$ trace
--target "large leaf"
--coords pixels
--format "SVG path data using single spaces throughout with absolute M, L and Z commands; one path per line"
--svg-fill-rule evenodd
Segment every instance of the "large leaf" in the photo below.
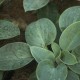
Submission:
M 50 44 L 55 40 L 56 36 L 56 30 L 55 26 L 49 19 L 43 18 L 41 19 L 37 20 L 39 21 L 34 22 L 29 25 L 28 26 L 26 29 L 25 35 L 26 41 L 27 41 L 29 45 L 34 46 L 45 47 Z
M 31 47 L 30 48 L 31 52 L 36 61 L 38 62 L 42 61 L 46 59 L 49 59 L 53 61 L 55 60 L 55 58 L 54 54 L 50 51 L 46 49 L 39 47 L 33 46 Z
M 80 80 L 78 75 L 75 73 L 71 71 L 70 72 L 69 70 L 68 75 L 66 79 L 67 80 Z
M 32 56 L 31 56 L 29 47 L 26 43 L 20 42 L 13 42 L 15 43 L 10 43 L 0 48 L 0 70 L 11 70 L 15 69 L 20 68 L 26 65 L 33 60 Z
M 60 28 L 62 31 L 71 24 L 77 21 L 80 21 L 80 6 L 73 6 L 75 7 L 71 7 L 64 11 L 61 15 L 59 20 L 59 24 Z
M 74 72 L 78 74 L 80 74 L 80 63 L 77 63 L 77 64 L 69 66 L 70 69 Z
M 17 25 L 12 23 L 12 22 L 5 20 L 0 20 L 0 40 L 5 39 L 11 38 L 14 37 L 18 35 L 20 35 L 20 31 Z
M 54 65 L 52 61 L 46 60 L 41 62 L 38 64 L 38 65 L 36 73 L 38 80 L 65 80 L 67 76 L 67 69 L 66 65 L 63 64 L 59 64 L 56 68 Z
M 0 71 L 0 80 L 2 80 L 3 76 L 3 71 Z
M 64 30 L 61 36 L 59 41 L 60 47 L 64 50 L 72 50 L 78 46 L 80 45 L 80 21 L 76 22 L 72 24 Z
M 51 45 L 51 47 L 53 51 L 56 58 L 60 55 L 61 51 L 59 45 L 57 43 L 53 42 Z
M 23 5 L 25 12 L 27 11 L 36 10 L 41 8 L 48 4 L 49 0 L 23 0 Z
M 68 51 L 62 51 L 62 56 L 61 61 L 65 64 L 69 65 L 73 65 L 77 63 L 78 63 L 76 58 L 75 55 L 72 54 Z

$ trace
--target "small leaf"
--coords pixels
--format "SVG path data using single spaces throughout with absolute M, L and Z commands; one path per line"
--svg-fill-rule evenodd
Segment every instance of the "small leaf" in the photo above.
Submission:
M 71 71 L 70 72 L 69 70 L 68 75 L 66 79 L 67 80 L 79 80 L 79 76 L 75 73 Z
M 80 61 L 80 46 L 77 47 L 73 50 L 74 54 L 76 57 L 79 63 Z
M 57 43 L 53 42 L 51 45 L 52 50 L 53 50 L 55 57 L 58 57 L 60 55 L 61 51 L 59 45 Z
M 16 36 L 19 35 L 20 35 L 20 31 L 17 25 L 16 25 L 9 21 L 5 20 L 0 20 L 0 40 L 5 39 L 11 38 Z
M 65 64 L 69 65 L 73 65 L 77 63 L 78 63 L 76 57 L 68 51 L 64 51 L 63 50 L 62 55 L 61 61 Z
M 29 78 L 29 80 L 37 80 L 36 73 L 37 72 L 35 72 L 31 74 Z
M 74 49 L 75 48 L 80 45 L 80 21 L 76 22 L 72 24 L 64 30 L 61 36 L 59 41 L 60 47 L 64 50 L 69 50 L 69 51 Z
M 78 74 L 80 74 L 80 63 L 77 63 L 77 64 L 69 66 L 70 69 L 74 72 Z
M 29 46 L 25 43 L 21 42 L 13 42 L 15 43 L 10 43 L 0 48 L 0 70 L 12 70 L 20 68 L 26 65 L 32 61 L 33 59 L 32 55 L 31 57 Z
M 59 25 L 62 32 L 65 28 L 66 28 L 73 23 L 77 21 L 80 21 L 80 6 L 73 6 L 75 7 L 71 7 L 65 10 L 61 15 L 59 21 Z
M 52 61 L 46 60 L 44 61 L 43 61 L 39 63 L 37 68 L 36 73 L 38 80 L 65 80 L 67 76 L 67 72 L 68 74 L 67 69 L 66 65 L 63 64 L 59 64 L 56 68 L 54 65 Z
M 49 0 L 23 0 L 23 5 L 25 12 L 28 11 L 36 10 L 41 8 L 48 4 Z
M 28 26 L 26 29 L 25 36 L 27 43 L 32 46 L 45 47 L 50 44 L 55 40 L 57 32 L 56 31 L 55 25 L 48 19 L 47 18 L 44 18 L 40 19 L 38 21 L 34 22 L 29 25 Z
M 3 71 L 0 71 L 0 80 L 2 80 L 3 76 Z
M 46 49 L 34 46 L 30 47 L 31 52 L 36 61 L 39 62 L 46 59 L 49 59 L 53 61 L 55 60 L 55 58 L 54 54 L 50 51 Z

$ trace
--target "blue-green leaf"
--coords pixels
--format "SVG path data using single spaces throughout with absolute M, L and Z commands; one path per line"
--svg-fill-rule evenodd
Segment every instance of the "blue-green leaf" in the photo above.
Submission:
M 51 45 L 51 47 L 53 51 L 56 58 L 60 55 L 61 51 L 59 45 L 57 43 L 53 42 Z
M 78 75 L 75 73 L 71 71 L 68 71 L 68 75 L 66 79 L 67 80 L 80 80 Z
M 77 21 L 80 21 L 80 6 L 73 6 L 75 7 L 71 7 L 65 10 L 61 15 L 59 21 L 59 26 L 62 32 L 65 28 L 66 28 L 73 23 Z
M 17 25 L 9 21 L 5 20 L 0 20 L 0 40 L 5 39 L 11 38 L 16 36 L 20 35 L 20 31 Z
M 46 59 L 49 59 L 53 61 L 55 60 L 55 58 L 54 54 L 50 51 L 46 49 L 39 47 L 33 46 L 31 47 L 30 48 L 31 52 L 36 61 L 38 62 L 42 61 Z
M 79 21 L 77 22 L 76 22 L 72 24 L 68 27 L 65 29 L 61 35 L 59 42 L 60 46 L 63 50 L 69 50 L 69 51 L 74 49 L 78 46 L 80 45 L 80 21 Z
M 79 62 L 77 60 L 75 56 L 75 55 L 72 54 L 68 51 L 62 51 L 62 56 L 61 61 L 65 64 L 69 65 L 73 65 Z
M 10 43 L 0 48 L 0 70 L 12 70 L 20 68 L 26 65 L 32 61 L 33 59 L 32 54 L 31 56 L 30 50 L 28 44 L 21 42 L 13 42 L 15 43 Z
M 39 63 L 37 68 L 36 73 L 38 80 L 65 80 L 67 76 L 67 74 L 68 74 L 66 65 L 62 64 L 59 64 L 56 68 L 52 61 L 46 60 L 44 61 L 43 61 Z
M 78 74 L 80 74 L 80 63 L 77 63 L 77 64 L 69 66 L 70 69 L 74 72 Z
M 26 40 L 29 45 L 33 46 L 46 47 L 48 45 L 49 45 L 55 40 L 57 32 L 56 31 L 55 25 L 51 22 L 53 21 L 50 21 L 50 20 L 46 18 L 42 18 L 42 19 L 37 20 L 39 21 L 34 22 L 29 25 L 28 26 L 26 29 L 25 36 Z
M 23 5 L 25 12 L 28 11 L 36 10 L 41 8 L 48 4 L 49 0 L 23 0 Z
M 79 63 L 80 61 L 80 46 L 76 47 L 73 51 L 73 53 L 76 57 Z

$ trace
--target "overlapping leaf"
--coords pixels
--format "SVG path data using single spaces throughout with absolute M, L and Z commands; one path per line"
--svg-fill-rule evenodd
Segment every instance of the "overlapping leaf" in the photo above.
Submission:
M 79 63 L 80 61 L 80 46 L 76 47 L 73 51 L 73 53 L 76 57 Z
M 71 71 L 68 71 L 68 75 L 66 79 L 67 80 L 80 80 L 78 75 L 75 73 Z
M 76 55 L 71 54 L 69 51 L 64 51 L 63 50 L 62 55 L 61 61 L 65 64 L 69 65 L 73 65 L 79 62 L 77 60 L 75 56 Z
M 52 22 L 56 24 L 59 18 L 59 14 L 56 6 L 54 3 L 51 3 L 41 9 L 38 10 L 37 13 L 38 18 L 47 18 L 51 20 L 52 21 L 54 21 Z
M 61 35 L 59 42 L 60 46 L 63 50 L 69 50 L 69 51 L 74 49 L 75 48 L 80 45 L 80 21 L 79 21 L 77 22 L 76 22 L 72 24 L 64 30 L 62 34 Z
M 52 50 L 53 50 L 55 57 L 58 57 L 59 56 L 61 52 L 60 48 L 58 44 L 53 42 L 51 45 Z
M 26 43 L 20 42 L 13 42 L 15 43 L 10 43 L 0 48 L 0 70 L 11 70 L 20 68 L 26 65 L 33 60 L 33 58 L 30 53 L 29 47 Z
M 31 52 L 36 61 L 38 62 L 42 61 L 46 59 L 49 59 L 53 61 L 55 60 L 55 58 L 54 54 L 50 51 L 46 49 L 34 46 L 33 46 L 31 47 L 30 48 Z
M 0 20 L 0 40 L 5 39 L 11 38 L 14 37 L 18 35 L 20 35 L 20 31 L 17 25 L 12 23 L 12 22 L 5 20 Z
M 52 61 L 46 60 L 41 62 L 40 62 L 37 68 L 37 71 L 36 72 L 38 80 L 65 80 L 67 76 L 67 69 L 66 65 L 62 64 L 59 64 L 56 68 Z
M 54 24 L 48 19 L 47 18 L 44 18 L 40 19 L 38 21 L 34 22 L 29 25 L 28 26 L 26 29 L 25 35 L 26 41 L 27 41 L 29 45 L 34 46 L 45 47 L 50 44 L 55 40 L 56 36 L 57 32 L 56 34 L 56 29 Z
M 78 74 L 80 74 L 80 63 L 77 63 L 77 64 L 69 66 L 70 69 L 74 72 Z
M 73 6 L 75 7 L 71 7 L 65 10 L 61 15 L 59 21 L 59 26 L 62 31 L 66 28 L 73 23 L 77 21 L 80 21 L 80 6 Z

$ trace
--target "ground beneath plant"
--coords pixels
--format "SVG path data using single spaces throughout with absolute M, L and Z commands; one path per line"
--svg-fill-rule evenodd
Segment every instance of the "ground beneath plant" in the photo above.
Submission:
M 21 30 L 21 35 L 16 37 L 13 39 L 14 38 L 5 41 L 5 40 L 0 41 L 0 46 L 2 46 L 10 42 L 21 41 L 25 41 L 24 36 L 24 31 L 26 26 L 27 28 L 26 24 L 27 25 L 32 22 L 38 19 L 37 18 L 36 12 L 29 12 L 25 13 L 23 8 L 22 3 L 23 0 L 6 0 L 2 5 L 0 8 L 0 19 L 7 19 L 11 20 L 15 23 L 18 24 Z M 10 80 L 28 80 L 29 77 L 31 73 L 35 71 L 36 67 L 36 62 L 33 61 L 33 62 L 26 66 L 20 69 L 14 71 L 14 73 Z M 61 13 L 67 8 L 71 6 L 80 5 L 80 1 L 78 0 L 65 0 L 59 1 L 61 0 L 51 0 L 51 2 L 55 2 L 57 5 L 60 13 Z
M 34 72 L 36 69 L 36 65 L 37 65 L 35 61 L 34 61 L 29 64 L 29 65 L 15 71 L 11 79 L 9 80 L 29 80 L 29 78 L 30 74 Z

